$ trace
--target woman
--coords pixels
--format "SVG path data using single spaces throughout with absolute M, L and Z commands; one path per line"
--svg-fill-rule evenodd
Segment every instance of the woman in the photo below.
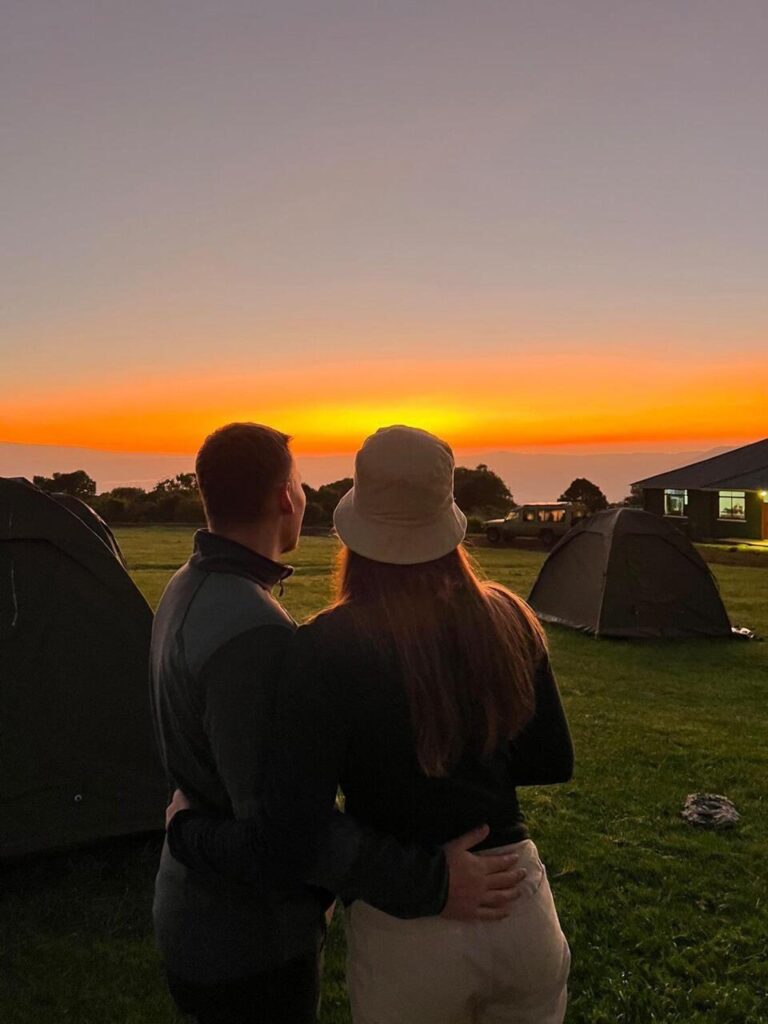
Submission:
M 403 921 L 357 900 L 347 906 L 348 986 L 355 1024 L 443 1024 L 465 1022 L 559 1024 L 564 1018 L 570 954 L 558 921 L 544 867 L 524 825 L 515 787 L 570 779 L 574 753 L 539 622 L 524 602 L 499 585 L 479 581 L 461 545 L 467 522 L 453 500 L 453 457 L 449 446 L 425 431 L 400 426 L 382 429 L 366 441 L 356 459 L 354 486 L 335 509 L 334 524 L 343 543 L 335 603 L 298 632 L 279 697 L 276 751 L 261 824 L 277 856 L 287 863 L 311 862 L 316 837 L 330 815 L 340 785 L 349 811 L 362 823 L 407 843 L 439 844 L 486 822 L 491 831 L 477 852 L 508 848 L 527 872 L 522 894 L 507 919 L 462 923 L 436 917 Z M 215 862 L 215 821 L 201 832 L 199 820 L 184 815 L 173 833 L 173 847 L 184 860 L 202 852 Z

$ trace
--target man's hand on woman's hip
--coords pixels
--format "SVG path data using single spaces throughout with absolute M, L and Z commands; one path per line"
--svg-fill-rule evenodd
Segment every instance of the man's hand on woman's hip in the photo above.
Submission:
M 486 854 L 482 856 L 468 852 L 489 835 L 489 826 L 482 826 L 445 844 L 444 848 L 449 874 L 449 890 L 446 903 L 441 914 L 444 918 L 467 921 L 476 920 L 501 920 L 509 915 L 513 901 L 521 895 L 517 885 L 527 876 L 525 870 L 516 868 L 517 854 Z
M 192 805 L 184 792 L 180 789 L 176 789 L 173 794 L 171 803 L 166 807 L 165 818 L 166 830 L 168 828 L 173 817 L 178 811 L 189 809 Z

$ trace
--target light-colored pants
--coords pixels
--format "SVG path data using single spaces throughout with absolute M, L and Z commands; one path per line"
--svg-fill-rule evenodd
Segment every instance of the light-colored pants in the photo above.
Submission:
M 510 916 L 502 921 L 464 923 L 436 917 L 400 920 L 357 900 L 346 910 L 347 956 L 347 983 L 354 1024 L 562 1024 L 565 1015 L 570 952 L 559 923 L 545 869 L 533 841 L 528 840 L 489 852 L 517 852 L 519 866 L 528 872 L 520 887 L 523 894 L 513 903 Z

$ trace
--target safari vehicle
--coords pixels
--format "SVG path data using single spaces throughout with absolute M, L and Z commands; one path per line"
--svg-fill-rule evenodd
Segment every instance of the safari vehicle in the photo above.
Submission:
M 490 520 L 484 524 L 487 540 L 494 544 L 519 538 L 533 538 L 550 547 L 586 514 L 585 508 L 577 503 L 569 502 L 539 502 L 521 505 L 509 512 L 505 518 Z

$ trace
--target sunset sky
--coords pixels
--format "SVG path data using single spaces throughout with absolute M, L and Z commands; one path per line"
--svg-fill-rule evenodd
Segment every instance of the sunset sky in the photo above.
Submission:
M 0 441 L 154 452 L 192 452 L 210 429 L 233 418 L 269 422 L 296 435 L 296 450 L 309 454 L 348 452 L 380 424 L 405 421 L 437 431 L 458 448 L 648 448 L 744 442 L 768 435 L 768 4 L 763 0 L 355 0 L 130 0 L 34 0 L 5 4 L 0 35 L 0 95 L 3 244 L 0 248 Z

